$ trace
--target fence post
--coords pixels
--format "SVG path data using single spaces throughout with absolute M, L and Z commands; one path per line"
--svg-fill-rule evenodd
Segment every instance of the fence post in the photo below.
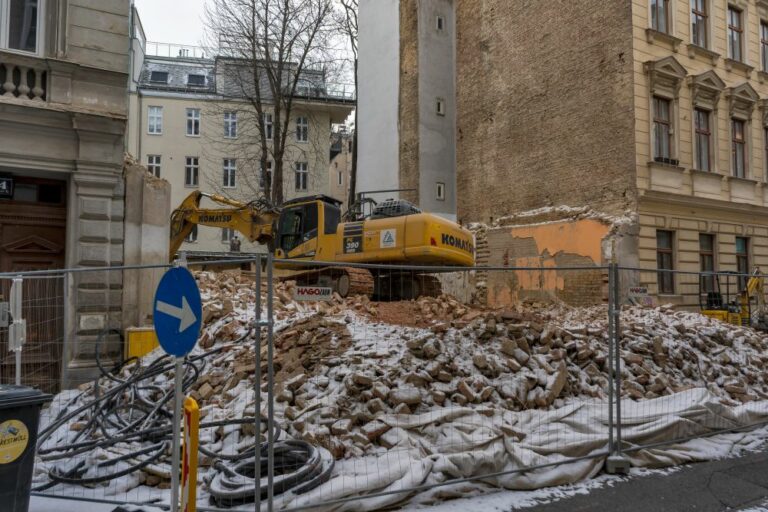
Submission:
M 268 472 L 267 476 L 268 494 L 268 501 L 267 508 L 268 512 L 273 512 L 274 490 L 274 394 L 273 327 L 273 257 L 270 251 L 267 256 L 267 338 L 268 348 L 267 352 L 268 378 L 268 422 L 267 426 L 268 454 Z
M 607 362 L 608 384 L 608 405 L 609 437 L 609 453 L 613 454 L 615 450 L 614 437 L 614 389 L 613 372 L 614 350 L 614 300 L 613 296 L 614 292 L 613 283 L 613 262 L 608 267 L 608 353 Z
M 256 439 L 254 467 L 255 495 L 256 512 L 261 512 L 261 443 L 260 439 L 261 431 L 261 329 L 262 325 L 261 308 L 261 286 L 262 258 L 260 254 L 256 262 L 255 277 L 255 337 L 255 407 Z
M 21 385 L 21 355 L 22 347 L 26 339 L 26 323 L 22 316 L 23 292 L 23 278 L 20 276 L 13 279 L 11 287 L 10 298 L 10 309 L 12 321 L 9 334 L 9 349 L 15 353 L 15 385 Z
M 615 424 L 616 433 L 614 445 L 606 463 L 607 472 L 613 474 L 628 474 L 630 469 L 630 460 L 622 454 L 621 449 L 622 440 L 621 435 L 621 376 L 620 315 L 621 311 L 619 266 L 614 262 L 609 265 L 609 313 L 612 320 L 609 327 L 609 343 L 613 348 L 614 362 L 613 377 L 614 395 L 616 407 Z

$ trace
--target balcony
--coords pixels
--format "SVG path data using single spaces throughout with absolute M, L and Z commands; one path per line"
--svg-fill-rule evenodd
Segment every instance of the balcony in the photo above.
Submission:
M 4 52 L 0 52 L 0 99 L 5 100 L 27 100 L 43 102 L 47 100 L 48 76 L 47 67 L 45 61 L 38 59 Z

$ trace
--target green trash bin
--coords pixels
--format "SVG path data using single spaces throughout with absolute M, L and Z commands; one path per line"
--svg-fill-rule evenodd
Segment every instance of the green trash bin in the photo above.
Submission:
M 40 411 L 43 404 L 51 401 L 52 396 L 32 388 L 13 385 L 0 385 L 0 505 L 1 510 L 11 512 L 28 512 L 33 469 L 34 468 Z

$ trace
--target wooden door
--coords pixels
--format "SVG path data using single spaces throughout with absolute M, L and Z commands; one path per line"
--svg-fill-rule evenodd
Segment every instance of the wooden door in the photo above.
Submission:
M 65 182 L 18 178 L 15 184 L 15 192 L 13 200 L 0 200 L 0 272 L 10 272 L 65 268 L 66 226 Z M 27 322 L 27 340 L 22 351 L 22 384 L 36 387 L 48 392 L 59 391 L 64 335 L 64 279 L 60 276 L 26 277 L 23 282 L 23 302 L 22 313 Z M 15 378 L 15 357 L 8 349 L 7 329 L 0 328 L 0 383 L 13 383 Z M 11 279 L 0 279 L 0 301 L 8 301 L 11 283 Z

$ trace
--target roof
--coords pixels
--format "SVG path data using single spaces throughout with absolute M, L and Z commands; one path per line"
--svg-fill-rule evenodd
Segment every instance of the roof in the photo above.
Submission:
M 323 194 L 317 194 L 319 195 L 308 196 L 292 199 L 283 203 L 283 207 L 306 202 L 319 200 L 328 203 L 332 204 L 338 207 L 341 206 L 342 202 L 336 199 Z
M 216 94 L 216 79 L 214 61 L 205 59 L 194 59 L 151 57 L 146 57 L 139 80 L 140 87 L 146 89 L 189 93 Z M 151 76 L 153 71 L 169 73 L 167 83 L 152 81 Z M 205 85 L 188 85 L 188 76 L 190 75 L 203 75 L 205 79 Z

